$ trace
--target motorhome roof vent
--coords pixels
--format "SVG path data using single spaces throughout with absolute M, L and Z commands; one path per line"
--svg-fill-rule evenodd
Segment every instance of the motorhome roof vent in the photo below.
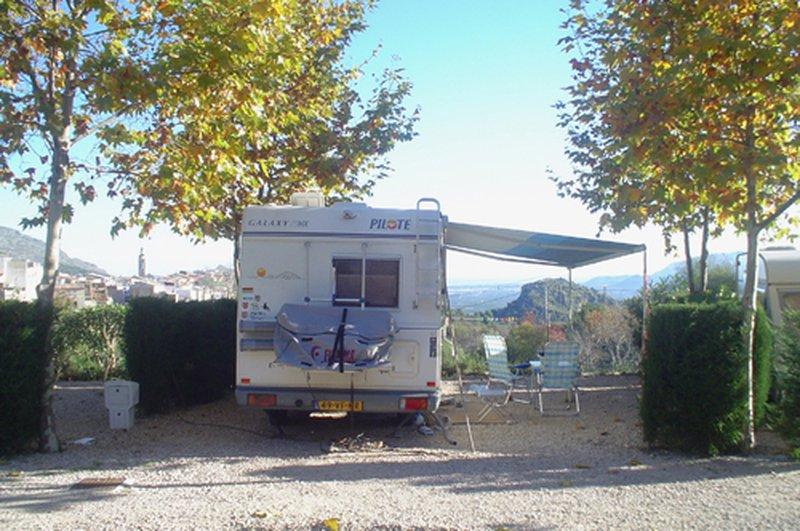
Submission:
M 319 191 L 308 191 L 304 192 L 297 192 L 292 194 L 290 198 L 290 204 L 293 206 L 319 208 L 324 207 L 324 195 Z

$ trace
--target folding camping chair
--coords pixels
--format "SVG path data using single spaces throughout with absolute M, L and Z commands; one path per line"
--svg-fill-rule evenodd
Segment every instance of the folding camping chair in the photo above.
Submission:
M 483 409 L 479 412 L 477 421 L 483 420 L 491 411 L 495 411 L 504 418 L 511 419 L 510 414 L 506 414 L 501 408 L 511 401 L 528 404 L 532 403 L 532 390 L 530 386 L 531 381 L 529 377 L 522 373 L 522 368 L 530 366 L 526 364 L 513 367 L 513 371 L 509 366 L 505 339 L 501 336 L 495 335 L 483 335 L 483 342 L 484 348 L 489 370 L 489 376 L 486 384 L 473 386 L 473 390 L 484 403 Z M 524 383 L 529 399 L 514 398 L 513 393 L 520 383 Z
M 577 381 L 579 375 L 578 360 L 580 345 L 574 342 L 552 342 L 545 345 L 540 384 L 538 388 L 538 394 L 539 410 L 542 415 L 552 415 L 558 413 L 544 411 L 542 393 L 547 390 L 566 390 L 568 401 L 571 393 L 574 398 L 575 408 L 574 412 L 567 412 L 575 415 L 579 414 L 580 408 Z

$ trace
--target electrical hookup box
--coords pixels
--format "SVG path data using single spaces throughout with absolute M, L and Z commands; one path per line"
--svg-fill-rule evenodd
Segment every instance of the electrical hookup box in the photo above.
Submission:
M 123 429 L 128 430 L 133 427 L 135 418 L 135 407 L 139 401 L 139 383 L 131 381 L 113 380 L 105 383 L 104 389 L 105 405 L 109 412 L 109 420 L 111 429 Z

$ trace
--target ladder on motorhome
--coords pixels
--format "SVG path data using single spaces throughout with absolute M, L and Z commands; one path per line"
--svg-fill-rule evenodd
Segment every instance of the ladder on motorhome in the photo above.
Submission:
M 415 291 L 414 308 L 427 307 L 439 308 L 441 304 L 441 292 L 440 281 L 442 277 L 441 272 L 442 263 L 441 258 L 441 233 L 439 226 L 441 220 L 440 207 L 438 200 L 431 198 L 422 198 L 417 201 L 415 217 L 415 229 L 416 233 L 415 250 Z M 420 217 L 421 207 L 423 203 L 430 203 L 436 206 L 435 211 L 438 215 L 434 218 Z M 435 238 L 422 238 L 423 232 L 422 227 L 435 225 Z M 424 235 L 429 236 L 431 231 L 424 231 Z

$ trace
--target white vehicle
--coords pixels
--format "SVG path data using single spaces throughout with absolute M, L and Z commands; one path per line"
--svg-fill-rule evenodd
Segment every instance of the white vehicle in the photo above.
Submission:
M 800 251 L 792 247 L 768 247 L 759 253 L 759 265 L 757 269 L 757 286 L 758 296 L 772 322 L 777 326 L 783 325 L 783 312 L 789 309 L 800 310 Z M 743 252 L 737 256 L 736 269 L 738 292 L 743 293 L 746 268 L 744 264 L 746 256 Z
M 441 350 L 447 311 L 445 253 L 447 248 L 503 259 L 574 267 L 642 250 L 643 246 L 449 223 L 434 199 L 420 199 L 415 209 L 372 208 L 360 203 L 338 203 L 325 208 L 321 194 L 295 194 L 291 205 L 247 207 L 243 217 L 238 315 L 236 394 L 239 404 L 266 409 L 273 421 L 280 421 L 287 411 L 329 410 L 396 413 L 417 411 L 434 412 L 439 405 L 441 382 Z

